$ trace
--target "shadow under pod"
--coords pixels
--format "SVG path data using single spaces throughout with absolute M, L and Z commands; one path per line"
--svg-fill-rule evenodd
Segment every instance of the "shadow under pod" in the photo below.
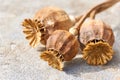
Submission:
M 77 77 L 81 75 L 81 74 L 93 72 L 97 72 L 102 71 L 106 69 L 112 68 L 116 69 L 120 69 L 120 52 L 118 48 L 116 48 L 114 49 L 115 53 L 112 60 L 105 65 L 100 66 L 96 66 L 88 65 L 84 60 L 80 58 L 76 58 L 69 62 L 65 62 L 64 65 L 64 71 L 68 74 L 75 76 L 77 76 Z

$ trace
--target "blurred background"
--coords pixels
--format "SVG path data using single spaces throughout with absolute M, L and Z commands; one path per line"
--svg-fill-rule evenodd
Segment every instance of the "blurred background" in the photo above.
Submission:
M 68 14 L 76 16 L 81 15 L 94 6 L 102 2 L 107 1 L 105 0 L 55 0 L 0 0 L 0 80 L 120 80 L 120 35 L 119 37 L 120 31 L 120 3 L 115 4 L 114 6 L 101 13 L 97 15 L 97 19 L 101 19 L 102 20 L 106 23 L 110 25 L 114 32 L 115 36 L 115 42 L 114 47 L 113 47 L 116 54 L 114 56 L 112 60 L 107 64 L 103 66 L 91 66 L 85 63 L 82 59 L 78 58 L 76 58 L 70 62 L 66 62 L 65 65 L 64 71 L 59 71 L 48 66 L 47 63 L 40 59 L 39 56 L 40 52 L 36 51 L 37 50 L 30 47 L 28 42 L 25 38 L 23 33 L 22 32 L 22 28 L 21 24 L 25 18 L 32 18 L 37 11 L 42 8 L 46 6 L 56 6 L 61 8 L 67 12 Z

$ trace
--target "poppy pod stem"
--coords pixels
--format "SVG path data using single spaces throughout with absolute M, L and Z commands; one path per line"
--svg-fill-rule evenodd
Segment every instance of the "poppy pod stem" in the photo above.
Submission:
M 90 17 L 91 19 L 95 19 L 96 10 L 95 10 L 91 12 Z
M 63 70 L 63 66 L 62 61 L 63 63 L 64 59 L 63 55 L 56 50 L 54 49 L 49 49 L 47 50 L 41 53 L 43 54 L 40 55 L 41 59 L 42 59 L 48 62 L 49 65 L 59 70 Z
M 112 57 L 114 53 L 112 49 L 112 46 L 114 42 L 114 36 L 111 28 L 109 27 L 101 21 L 97 20 L 94 20 L 96 14 L 101 12 L 112 6 L 116 3 L 120 1 L 120 0 L 110 0 L 105 2 L 104 2 L 96 6 L 89 10 L 86 14 L 82 16 L 80 20 L 76 23 L 76 25 L 69 30 L 73 35 L 77 35 L 78 37 L 81 48 L 83 50 L 82 54 L 83 52 L 83 59 L 87 61 L 88 64 L 97 65 L 101 65 L 105 64 L 112 59 Z M 83 26 L 83 23 L 88 16 L 89 17 L 92 19 L 85 22 Z
M 80 19 L 73 27 L 69 29 L 69 33 L 70 31 L 73 35 L 77 36 L 76 35 L 80 36 L 79 35 L 78 33 L 81 27 L 81 26 L 85 20 L 85 19 L 91 15 L 92 15 L 92 16 L 94 19 L 96 14 L 101 12 L 111 7 L 116 3 L 120 1 L 120 0 L 109 0 L 107 1 L 97 5 L 89 10 L 86 14 L 83 15 Z
M 105 64 L 112 59 L 112 57 L 114 53 L 112 49 L 112 46 L 114 42 L 114 36 L 111 28 L 107 25 L 101 21 L 99 20 L 94 20 L 96 14 L 101 12 L 112 6 L 116 3 L 120 1 L 120 0 L 109 0 L 105 2 L 104 2 L 100 4 L 99 4 L 91 9 L 84 15 L 81 18 L 76 24 L 76 25 L 69 30 L 73 35 L 77 35 L 79 40 L 80 45 L 82 50 L 83 55 L 83 59 L 87 61 L 88 64 L 97 65 L 101 65 Z M 89 16 L 92 19 L 85 21 Z

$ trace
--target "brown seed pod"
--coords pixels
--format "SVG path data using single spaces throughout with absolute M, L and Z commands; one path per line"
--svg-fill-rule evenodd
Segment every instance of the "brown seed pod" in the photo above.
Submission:
M 83 49 L 83 59 L 85 59 L 86 60 L 88 64 L 97 65 L 101 65 L 105 64 L 112 59 L 112 57 L 114 53 L 112 49 L 112 46 L 114 42 L 114 35 L 112 29 L 102 21 L 100 20 L 95 20 L 91 19 L 86 21 L 82 24 L 80 31 L 80 37 L 79 39 L 81 43 L 85 45 L 85 47 Z
M 99 65 L 105 64 L 112 59 L 113 53 L 114 55 L 112 48 L 112 46 L 114 42 L 114 36 L 111 28 L 103 22 L 98 20 L 91 20 L 84 22 L 89 16 L 92 19 L 94 19 L 96 14 L 101 12 L 107 9 L 112 6 L 116 3 L 120 1 L 120 0 L 109 0 L 107 1 L 97 5 L 89 10 L 86 14 L 84 14 L 81 18 L 74 26 L 74 27 L 71 28 L 70 31 L 73 35 L 77 35 L 78 39 L 79 39 L 80 47 L 83 51 L 83 57 L 87 62 L 88 64 Z
M 34 31 L 34 27 L 37 27 L 38 30 L 37 30 L 40 34 L 40 35 L 36 37 L 36 35 L 33 35 L 37 41 L 39 41 L 43 44 L 45 45 L 48 38 L 52 33 L 53 32 L 56 30 L 66 30 L 68 31 L 71 26 L 75 24 L 75 19 L 71 19 L 71 17 L 69 17 L 69 15 L 63 10 L 59 8 L 55 7 L 47 7 L 43 8 L 37 12 L 32 20 L 30 19 L 26 19 L 24 20 L 23 25 L 25 28 L 31 27 L 30 30 L 31 30 L 33 29 Z M 30 45 L 32 46 L 34 46 L 38 44 L 39 43 L 30 43 Z M 37 22 L 39 22 L 43 25 L 44 23 L 44 26 L 39 27 L 38 23 Z M 28 37 L 29 32 L 28 34 L 26 34 Z M 31 44 L 35 44 L 33 45 L 31 45 Z M 34 24 L 36 25 L 31 25 Z M 35 21 L 36 20 L 36 23 Z
M 54 31 L 50 37 L 49 37 L 47 41 L 46 48 L 47 50 L 43 52 L 42 53 L 40 57 L 44 60 L 49 62 L 48 63 L 48 64 L 53 67 L 59 70 L 62 70 L 63 68 L 62 62 L 65 61 L 69 61 L 73 59 L 75 57 L 79 50 L 79 43 L 76 38 L 76 37 L 72 35 L 72 34 L 67 31 L 63 30 L 57 30 L 55 31 Z

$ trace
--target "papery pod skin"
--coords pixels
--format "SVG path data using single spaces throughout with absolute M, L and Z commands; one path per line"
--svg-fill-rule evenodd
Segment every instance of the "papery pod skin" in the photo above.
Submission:
M 35 46 L 39 44 L 38 41 L 44 45 L 46 45 L 46 42 L 49 36 L 56 30 L 66 30 L 68 31 L 71 26 L 72 28 L 72 25 L 76 22 L 72 20 L 71 20 L 68 14 L 63 10 L 59 8 L 55 7 L 47 7 L 40 9 L 35 15 L 33 19 L 25 19 L 22 24 L 23 25 L 25 29 L 24 28 L 23 32 L 26 31 L 27 28 L 27 35 L 25 32 L 26 36 L 30 36 L 29 35 L 32 37 L 28 39 L 29 38 L 25 38 L 27 39 L 30 41 L 30 45 L 34 47 Z M 30 32 L 28 34 L 28 31 L 32 31 Z M 43 26 L 38 25 L 40 24 Z M 38 35 L 37 33 L 38 33 L 40 34 Z M 37 30 L 35 30 L 36 28 Z M 38 31 L 36 32 L 34 31 Z M 34 40 L 33 38 L 34 36 Z M 33 42 L 35 43 L 32 43 Z
M 46 29 L 48 33 L 44 35 L 48 36 L 46 39 L 41 37 L 41 42 L 42 40 L 45 41 L 43 44 L 46 44 L 46 41 L 50 34 L 54 31 L 57 30 L 67 30 L 68 31 L 71 26 L 72 28 L 73 23 L 74 24 L 71 20 L 68 14 L 63 10 L 59 8 L 55 7 L 46 7 L 41 9 L 35 14 L 34 19 L 35 19 L 39 20 L 43 22 L 44 25 L 45 23 L 45 29 Z
M 61 64 L 62 64 L 61 62 L 65 61 L 69 61 L 73 59 L 75 57 L 79 50 L 79 43 L 77 39 L 72 34 L 67 31 L 63 30 L 56 30 L 56 32 L 55 30 L 53 34 L 52 32 L 52 35 L 48 38 L 47 42 L 46 47 L 47 50 L 45 51 L 41 54 L 41 58 L 45 60 L 46 62 L 47 60 L 49 64 L 50 62 L 51 61 L 52 61 L 51 63 L 54 63 L 52 64 L 51 65 L 51 66 L 55 64 L 54 59 L 57 58 L 55 59 L 60 60 L 62 61 L 58 63 Z M 47 56 L 51 54 L 52 55 L 56 55 L 52 58 L 49 56 Z M 63 68 L 61 67 L 62 68 L 59 67 L 58 66 L 57 69 L 61 70 Z M 56 50 L 58 54 L 55 53 Z M 55 69 L 56 67 L 53 66 Z M 51 49 L 53 50 L 50 50 Z M 53 52 L 50 52 L 51 51 Z
M 92 19 L 85 21 L 82 26 L 80 30 L 80 38 L 81 44 L 82 42 L 85 46 L 86 45 L 88 41 L 95 39 L 102 39 L 106 41 L 112 46 L 114 42 L 114 35 L 112 30 L 109 25 L 106 25 L 103 21 L 99 20 L 90 20 Z
M 113 52 L 112 48 L 114 41 L 114 35 L 112 29 L 111 30 L 110 26 L 106 25 L 103 21 L 99 20 L 90 19 L 90 20 L 85 21 L 81 27 L 80 31 L 79 35 L 80 33 L 79 39 L 82 44 L 86 46 L 83 49 L 83 59 L 85 59 L 86 60 L 88 64 L 97 65 L 101 65 L 105 64 L 112 59 L 112 57 L 114 53 L 114 50 Z

